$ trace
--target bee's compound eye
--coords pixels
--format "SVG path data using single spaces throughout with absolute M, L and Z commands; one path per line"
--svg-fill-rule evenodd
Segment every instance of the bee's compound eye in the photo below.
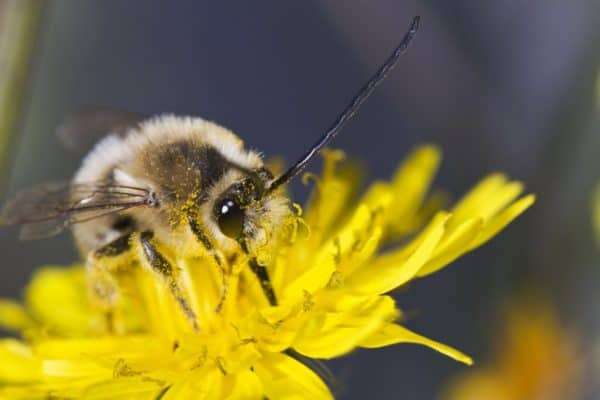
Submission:
M 222 233 L 230 238 L 235 239 L 239 238 L 242 233 L 245 215 L 244 212 L 238 203 L 231 199 L 226 198 L 218 203 L 216 207 L 217 222 Z

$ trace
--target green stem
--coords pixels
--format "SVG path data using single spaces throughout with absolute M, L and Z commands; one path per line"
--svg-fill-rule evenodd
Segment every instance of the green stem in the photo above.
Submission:
M 42 12 L 45 2 L 38 0 L 8 0 L 0 5 L 0 192 L 4 191 L 8 169 L 13 155 L 10 149 L 18 133 L 25 103 L 27 98 L 28 80 L 37 37 L 40 30 Z

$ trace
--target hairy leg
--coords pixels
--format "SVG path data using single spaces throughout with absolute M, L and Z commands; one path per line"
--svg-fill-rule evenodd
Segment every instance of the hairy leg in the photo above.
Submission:
M 119 285 L 115 273 L 118 267 L 125 264 L 121 257 L 128 256 L 132 256 L 131 247 L 132 232 L 119 237 L 111 242 L 88 254 L 86 265 L 87 271 L 87 279 L 91 301 L 105 312 L 107 329 L 110 331 L 116 330 L 116 324 L 114 312 L 114 308 L 118 299 L 119 291 Z
M 221 292 L 218 303 L 215 310 L 217 313 L 221 311 L 227 297 L 229 288 L 229 280 L 231 273 L 230 267 L 225 259 L 220 252 L 216 250 L 208 237 L 193 217 L 188 218 L 190 229 L 198 241 L 206 250 L 210 254 L 211 254 L 221 273 L 222 281 Z
M 179 284 L 176 272 L 171 263 L 159 252 L 154 243 L 154 234 L 150 231 L 145 231 L 140 234 L 139 238 L 144 258 L 147 263 L 146 267 L 161 278 L 167 285 L 169 289 L 185 315 L 195 330 L 199 329 L 196 315 L 184 294 Z
M 278 304 L 277 298 L 266 266 L 259 263 L 256 257 L 252 256 L 249 251 L 245 241 L 240 241 L 240 245 L 243 251 L 250 257 L 249 262 L 250 268 L 255 275 L 259 282 L 262 290 L 266 297 L 270 305 L 275 306 Z
M 276 295 L 274 291 L 272 283 L 269 277 L 268 271 L 266 266 L 259 264 L 256 258 L 250 258 L 249 263 L 251 269 L 257 278 L 266 297 L 270 305 L 275 306 L 278 304 Z
M 111 242 L 92 252 L 88 256 L 86 265 L 88 273 L 88 281 L 92 298 L 93 301 L 104 309 L 111 310 L 114 306 L 118 297 L 118 284 L 114 273 L 119 264 L 117 260 L 131 250 L 131 246 L 130 241 L 133 234 L 129 233 L 119 237 Z

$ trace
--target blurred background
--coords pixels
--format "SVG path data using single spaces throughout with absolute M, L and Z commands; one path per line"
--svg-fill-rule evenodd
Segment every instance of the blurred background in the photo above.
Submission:
M 254 2 L 75 0 L 4 0 L 0 2 L 0 126 L 2 197 L 37 182 L 68 179 L 81 161 L 63 149 L 53 133 L 65 116 L 85 106 L 99 105 L 152 114 L 162 112 L 196 115 L 224 124 L 267 155 L 295 159 L 326 128 L 404 34 L 413 15 L 422 15 L 422 27 L 413 45 L 392 74 L 333 145 L 364 161 L 371 179 L 388 177 L 411 148 L 426 141 L 440 145 L 445 159 L 436 183 L 457 198 L 488 172 L 503 171 L 527 184 L 528 190 L 538 195 L 538 203 L 490 244 L 396 296 L 400 304 L 411 316 L 408 327 L 456 347 L 475 357 L 477 365 L 469 369 L 431 351 L 410 345 L 356 353 L 330 364 L 340 383 L 336 393 L 342 399 L 437 399 L 454 378 L 497 363 L 495 354 L 510 351 L 497 345 L 506 327 L 505 305 L 524 311 L 525 321 L 540 316 L 536 309 L 519 305 L 520 299 L 541 298 L 555 322 L 541 332 L 564 330 L 576 354 L 577 396 L 557 398 L 597 399 L 600 327 L 599 284 L 600 253 L 592 226 L 592 193 L 600 178 L 600 111 L 596 94 L 600 55 L 600 2 L 593 0 L 468 1 L 417 0 Z M 40 265 L 72 263 L 77 257 L 68 234 L 42 241 L 18 242 L 16 229 L 0 230 L 1 281 L 0 296 L 19 296 L 32 270 Z M 298 184 L 293 189 L 298 199 L 304 198 L 307 190 Z M 535 335 L 535 330 L 525 330 L 523 335 Z

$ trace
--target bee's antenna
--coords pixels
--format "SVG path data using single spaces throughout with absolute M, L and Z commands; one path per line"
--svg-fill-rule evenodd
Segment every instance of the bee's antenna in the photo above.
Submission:
M 288 182 L 302 171 L 311 159 L 339 133 L 347 122 L 354 116 L 364 102 L 374 91 L 378 84 L 382 82 L 397 63 L 401 55 L 405 52 L 416 33 L 419 27 L 420 20 L 420 16 L 415 16 L 408 31 L 390 56 L 365 85 L 361 89 L 322 137 L 294 164 L 284 173 L 274 180 L 267 188 L 267 193 L 272 192 L 280 186 Z

